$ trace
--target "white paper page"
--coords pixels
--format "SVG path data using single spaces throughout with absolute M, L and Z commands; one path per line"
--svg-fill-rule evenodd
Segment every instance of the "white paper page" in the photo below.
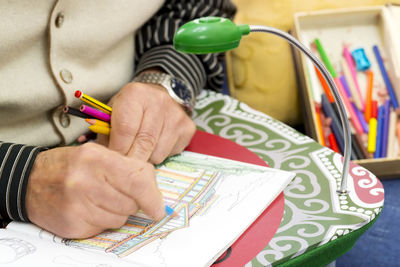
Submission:
M 106 255 L 98 255 L 82 250 L 68 247 L 64 245 L 51 243 L 38 239 L 34 236 L 28 235 L 24 233 L 19 233 L 9 229 L 0 229 L 0 266 L 41 266 L 39 267 L 53 266 L 76 267 L 74 266 L 91 267 L 137 266 L 145 266 L 145 265 L 132 262 L 127 262 L 122 259 L 114 259 Z
M 227 173 L 221 177 L 219 183 L 215 188 L 218 198 L 203 214 L 193 217 L 190 221 L 190 226 L 173 232 L 165 238 L 154 241 L 128 256 L 127 258 L 155 266 L 207 266 L 212 264 L 252 223 L 280 193 L 294 177 L 293 173 L 285 172 L 274 169 L 261 167 L 249 164 L 235 162 L 231 164 L 224 162 L 226 168 L 232 167 L 237 168 L 237 172 Z M 189 156 L 208 158 L 209 161 L 214 163 L 214 167 L 218 168 L 217 158 L 193 154 Z M 247 174 L 245 168 L 249 168 Z M 256 169 L 262 171 L 256 173 Z M 239 172 L 242 167 L 243 173 Z
M 174 207 L 176 211 L 180 214 L 180 218 L 168 218 L 150 227 L 136 235 L 137 228 L 131 226 L 138 220 L 142 223 L 149 219 L 145 217 L 131 217 L 125 225 L 119 229 L 111 229 L 93 238 L 84 240 L 63 240 L 35 226 L 22 223 L 11 223 L 7 228 L 39 240 L 48 246 L 52 243 L 59 249 L 65 245 L 73 247 L 92 255 L 93 259 L 97 259 L 99 253 L 114 260 L 115 265 L 122 260 L 145 266 L 205 266 L 210 265 L 237 239 L 284 189 L 294 176 L 292 173 L 245 163 L 189 152 L 184 152 L 179 156 L 173 157 L 164 165 L 157 168 L 157 181 L 166 203 Z M 60 241 L 64 241 L 62 245 L 56 244 Z M 173 194 L 180 192 L 177 196 Z

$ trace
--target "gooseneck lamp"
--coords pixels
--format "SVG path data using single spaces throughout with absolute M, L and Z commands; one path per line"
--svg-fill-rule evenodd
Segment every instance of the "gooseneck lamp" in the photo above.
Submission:
M 344 133 L 344 157 L 341 182 L 340 187 L 337 191 L 338 194 L 348 194 L 347 185 L 347 181 L 351 152 L 351 134 L 347 115 L 337 89 L 333 80 L 326 68 L 312 52 L 296 39 L 287 33 L 278 29 L 266 26 L 258 25 L 237 25 L 228 19 L 217 17 L 204 17 L 188 22 L 179 28 L 174 37 L 174 45 L 175 49 L 181 52 L 195 54 L 203 54 L 220 52 L 224 52 L 235 48 L 239 45 L 242 35 L 246 35 L 252 32 L 264 32 L 276 35 L 286 40 L 292 45 L 305 54 L 321 72 L 327 82 L 334 97 L 335 102 L 338 107 L 339 114 Z

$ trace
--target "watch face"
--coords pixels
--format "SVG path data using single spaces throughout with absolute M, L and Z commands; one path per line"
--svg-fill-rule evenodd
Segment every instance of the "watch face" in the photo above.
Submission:
M 174 78 L 172 78 L 171 81 L 171 87 L 177 96 L 185 102 L 188 103 L 190 103 L 192 99 L 192 97 L 191 93 L 189 89 L 181 80 Z

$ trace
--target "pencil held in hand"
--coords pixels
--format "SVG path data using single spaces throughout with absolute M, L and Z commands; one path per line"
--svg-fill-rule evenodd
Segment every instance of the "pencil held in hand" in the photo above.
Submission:
M 84 120 L 91 125 L 96 125 L 104 127 L 106 127 L 110 128 L 110 124 L 104 121 L 103 121 L 96 119 L 88 119 L 90 118 Z
M 89 128 L 91 131 L 99 134 L 108 135 L 110 134 L 110 129 L 112 128 L 96 125 L 90 125 Z
M 76 97 L 87 103 L 96 108 L 101 110 L 107 114 L 111 114 L 112 110 L 112 108 L 105 104 L 89 96 L 78 90 L 75 93 L 75 97 Z
M 81 105 L 80 107 L 80 111 L 91 116 L 99 119 L 103 121 L 108 122 L 111 120 L 111 115 L 107 114 L 106 113 L 91 107 L 86 105 Z

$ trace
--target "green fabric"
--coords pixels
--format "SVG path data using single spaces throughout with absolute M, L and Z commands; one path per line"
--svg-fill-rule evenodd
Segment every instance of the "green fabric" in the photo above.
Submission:
M 277 266 L 280 267 L 293 267 L 298 266 L 305 267 L 309 266 L 312 267 L 325 266 L 333 261 L 350 250 L 355 244 L 359 237 L 375 223 L 379 216 L 379 214 L 376 218 L 361 228 L 354 231 L 335 240 L 329 242 L 319 247 L 317 247 L 299 256 Z

